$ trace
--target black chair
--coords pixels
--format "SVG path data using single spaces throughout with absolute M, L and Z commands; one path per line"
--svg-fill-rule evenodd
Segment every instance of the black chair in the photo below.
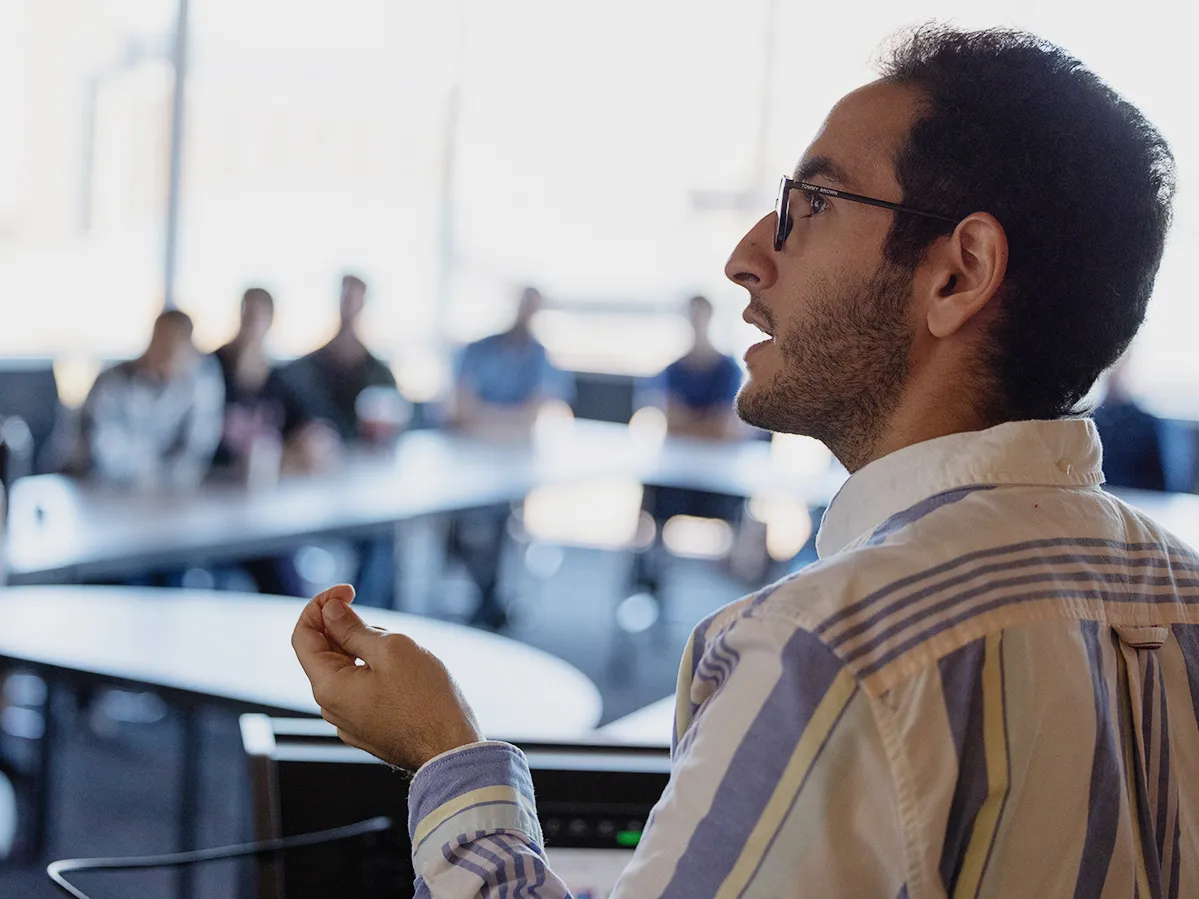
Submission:
M 622 423 L 628 423 L 636 410 L 636 378 L 626 375 L 584 372 L 573 372 L 575 387 L 574 396 L 571 406 L 575 418 Z
M 33 466 L 35 471 L 42 472 L 54 466 L 49 452 L 56 430 L 62 421 L 62 409 L 52 360 L 35 358 L 0 359 L 0 418 L 20 417 L 28 428 L 33 442 Z

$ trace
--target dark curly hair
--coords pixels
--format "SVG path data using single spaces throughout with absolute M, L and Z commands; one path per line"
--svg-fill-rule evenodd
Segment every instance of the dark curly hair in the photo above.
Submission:
M 1030 34 L 1005 30 L 964 31 L 929 24 L 897 37 L 880 66 L 885 81 L 915 87 L 924 95 L 923 106 L 894 165 L 907 204 L 964 216 L 979 210 L 992 214 L 1004 227 L 1009 243 L 1009 261 L 1000 299 L 1000 314 L 987 351 L 986 376 L 999 387 L 1000 399 L 992 413 L 999 419 L 1060 417 L 1074 412 L 1100 373 L 1120 356 L 1141 326 L 1162 255 L 1174 192 L 1173 157 L 1166 141 L 1141 113 L 1063 49 Z M 896 216 L 884 250 L 890 261 L 914 269 L 932 241 L 949 227 L 918 216 Z

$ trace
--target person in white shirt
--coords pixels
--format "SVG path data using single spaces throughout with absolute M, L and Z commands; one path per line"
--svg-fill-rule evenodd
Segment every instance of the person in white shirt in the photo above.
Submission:
M 745 317 L 766 335 L 746 356 L 749 376 L 736 401 L 741 418 L 764 429 L 819 437 L 852 474 L 824 516 L 817 543 L 821 561 L 718 612 L 697 626 L 679 670 L 672 777 L 613 895 L 623 898 L 816 897 L 820 899 L 1079 899 L 1199 897 L 1199 553 L 1102 489 L 1101 450 L 1094 424 L 1074 411 L 1100 373 L 1120 356 L 1144 318 L 1169 226 L 1175 175 L 1169 146 L 1143 115 L 1063 50 L 1029 34 L 929 27 L 899 39 L 883 61 L 883 77 L 838 101 L 779 193 L 778 206 L 750 229 L 727 260 L 726 275 L 749 293 Z M 324 714 L 347 742 L 416 772 L 408 800 L 417 897 L 569 896 L 540 830 L 527 764 L 515 746 L 486 740 L 446 670 L 405 637 L 367 629 L 348 606 L 350 590 L 335 587 L 307 605 L 292 640 Z
M 82 408 L 80 442 L 73 470 L 94 481 L 119 487 L 188 489 L 197 485 L 208 472 L 222 433 L 224 404 L 224 387 L 219 369 L 211 360 L 199 354 L 192 341 L 193 326 L 190 317 L 180 310 L 168 310 L 157 317 L 148 347 L 138 358 L 118 364 L 98 375 Z

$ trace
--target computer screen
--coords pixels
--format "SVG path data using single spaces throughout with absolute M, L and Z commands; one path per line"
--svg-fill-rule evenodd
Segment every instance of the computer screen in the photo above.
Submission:
M 270 719 L 274 743 L 267 759 L 259 748 L 255 778 L 272 780 L 269 791 L 256 789 L 257 836 L 287 836 L 347 824 L 379 815 L 390 815 L 398 826 L 389 834 L 291 852 L 276 861 L 270 894 L 282 899 L 364 899 L 411 896 L 413 878 L 406 824 L 408 779 L 364 753 L 343 746 L 323 722 Z M 669 780 L 669 755 L 665 749 L 572 745 L 523 745 L 532 775 L 550 868 L 564 880 L 577 899 L 607 899 L 637 845 L 649 814 Z

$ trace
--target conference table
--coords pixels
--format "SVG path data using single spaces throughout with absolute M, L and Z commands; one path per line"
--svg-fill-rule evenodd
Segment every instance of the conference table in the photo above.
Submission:
M 285 715 L 319 714 L 307 680 L 290 647 L 290 636 L 305 601 L 254 594 L 144 588 L 80 586 L 38 586 L 0 588 L 0 661 L 34 669 L 55 689 L 109 685 L 152 690 L 180 709 L 183 725 L 183 758 L 179 825 L 180 843 L 189 847 L 194 843 L 199 764 L 197 710 L 208 706 Z M 543 651 L 500 636 L 436 620 L 365 607 L 360 614 L 371 624 L 408 635 L 440 657 L 453 673 L 486 734 L 494 737 L 545 742 L 578 739 L 593 731 L 601 716 L 602 702 L 596 686 L 572 665 Z M 40 744 L 42 770 L 33 825 L 35 853 L 44 847 L 51 817 L 50 779 L 55 745 L 53 698 L 46 702 L 46 729 Z
M 229 563 L 284 551 L 308 540 L 395 532 L 402 549 L 406 526 L 423 519 L 518 500 L 535 488 L 617 477 L 657 486 L 681 486 L 746 497 L 782 493 L 817 506 L 827 503 L 845 476 L 830 469 L 815 472 L 794 463 L 773 444 L 761 441 L 716 442 L 663 437 L 663 433 L 619 424 L 580 420 L 552 420 L 538 426 L 529 440 L 479 439 L 441 431 L 418 431 L 403 436 L 393 450 L 357 454 L 331 474 L 284 478 L 276 485 L 253 488 L 231 483 L 210 483 L 187 493 L 142 492 L 105 488 L 53 475 L 24 478 L 14 484 L 10 501 L 7 561 L 9 584 L 74 583 L 125 576 L 131 571 Z M 412 590 L 402 579 L 400 596 Z

